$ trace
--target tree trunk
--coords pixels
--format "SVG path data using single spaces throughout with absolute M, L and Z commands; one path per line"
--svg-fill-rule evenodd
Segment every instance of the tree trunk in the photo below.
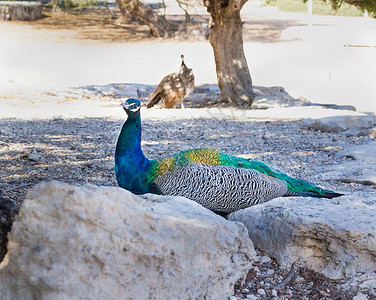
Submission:
M 172 37 L 177 29 L 177 27 L 167 21 L 165 17 L 161 16 L 156 13 L 150 8 L 137 0 L 116 0 L 118 6 L 122 13 L 125 18 L 129 17 L 129 13 L 133 14 L 143 21 L 149 26 L 151 30 L 151 34 L 156 37 L 160 37 L 167 38 Z
M 0 1 L 0 21 L 31 21 L 39 19 L 42 17 L 42 4 L 39 2 L 5 1 Z
M 221 92 L 220 101 L 228 103 L 242 105 L 251 105 L 254 99 L 254 95 L 252 89 L 252 81 L 243 49 L 242 28 L 242 23 L 240 15 L 240 10 L 247 0 L 204 0 L 205 5 L 212 18 L 213 23 L 209 40 L 213 48 L 215 60 L 218 84 Z

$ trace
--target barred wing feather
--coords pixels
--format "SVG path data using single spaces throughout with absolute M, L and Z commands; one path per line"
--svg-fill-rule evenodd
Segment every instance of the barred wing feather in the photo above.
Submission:
M 273 198 L 285 195 L 287 191 L 287 184 L 282 180 L 266 176 L 255 170 L 238 168 L 218 165 L 214 166 L 206 164 L 189 164 L 184 167 L 178 167 L 159 176 L 154 181 L 158 186 L 162 194 L 183 196 L 195 201 L 212 210 L 227 213 L 271 200 Z

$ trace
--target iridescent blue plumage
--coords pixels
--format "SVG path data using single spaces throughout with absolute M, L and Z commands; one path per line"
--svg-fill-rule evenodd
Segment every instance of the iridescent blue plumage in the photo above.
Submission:
M 153 163 L 144 156 L 141 147 L 141 135 L 140 104 L 138 100 L 130 99 L 128 101 L 123 103 L 124 110 L 127 112 L 128 118 L 124 124 L 121 133 L 118 138 L 115 155 L 115 172 L 119 186 L 138 194 L 153 192 L 156 192 L 154 186 L 150 181 L 150 175 L 152 171 L 152 167 Z
M 325 198 L 337 197 L 343 195 L 329 190 L 323 189 L 306 181 L 293 178 L 281 172 L 273 170 L 261 162 L 231 156 L 210 148 L 196 149 L 180 152 L 160 160 L 148 160 L 143 153 L 141 147 L 141 135 L 140 102 L 135 99 L 129 99 L 122 104 L 127 114 L 128 118 L 124 124 L 118 139 L 115 155 L 115 172 L 119 186 L 138 194 L 151 193 L 185 196 L 216 212 L 228 213 L 243 208 L 267 201 L 273 198 L 283 196 L 303 196 Z

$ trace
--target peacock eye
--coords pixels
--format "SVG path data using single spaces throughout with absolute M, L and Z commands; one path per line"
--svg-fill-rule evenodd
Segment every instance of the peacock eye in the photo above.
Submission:
M 130 111 L 133 112 L 137 112 L 140 108 L 141 107 L 136 104 L 132 104 L 129 108 Z

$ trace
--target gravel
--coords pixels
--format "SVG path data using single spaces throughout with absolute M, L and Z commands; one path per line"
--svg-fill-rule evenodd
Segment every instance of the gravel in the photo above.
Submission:
M 307 129 L 300 119 L 251 118 L 241 115 L 206 118 L 201 117 L 179 118 L 186 113 L 180 109 L 170 110 L 172 118 L 167 118 L 159 108 L 144 113 L 143 124 L 142 146 L 146 156 L 150 158 L 157 158 L 188 149 L 202 147 L 213 147 L 223 152 L 247 158 L 260 160 L 293 176 L 310 180 L 315 174 L 329 165 L 343 162 L 349 159 L 345 157 L 335 157 L 335 153 L 351 145 L 368 143 L 369 138 L 345 135 L 340 133 L 324 133 Z M 28 189 L 44 180 L 58 180 L 76 185 L 88 183 L 97 185 L 116 186 L 113 159 L 117 137 L 126 116 L 122 117 L 87 118 L 73 118 L 59 117 L 35 120 L 9 119 L 0 119 L 0 188 L 5 199 L 14 200 L 20 207 Z M 351 299 L 355 294 L 341 292 L 338 288 L 340 284 L 310 270 L 295 267 L 290 270 L 283 269 L 271 258 L 259 251 L 258 256 L 244 283 L 235 287 L 235 296 L 231 299 L 268 299 L 275 297 L 282 299 Z M 374 186 L 340 182 L 334 179 L 323 182 L 314 182 L 321 186 L 345 193 L 359 191 L 374 191 Z
M 143 119 L 142 146 L 146 156 L 152 159 L 162 157 L 178 151 L 202 147 L 213 147 L 223 152 L 242 157 L 260 160 L 293 176 L 309 180 L 328 165 L 342 163 L 351 158 L 338 157 L 334 154 L 350 145 L 366 144 L 370 137 L 348 136 L 338 133 L 324 133 L 307 129 L 302 120 L 266 118 L 250 118 L 239 114 L 234 117 L 228 115 L 207 117 L 178 118 L 184 115 L 184 111 L 180 109 L 170 110 L 168 114 L 163 114 L 161 109 L 147 110 Z M 59 180 L 73 184 L 91 183 L 97 185 L 117 185 L 113 170 L 114 166 L 113 159 L 117 137 L 126 116 L 124 112 L 124 118 L 98 117 L 68 118 L 62 117 L 33 120 L 11 119 L 0 119 L 0 175 L 2 179 L 0 187 L 4 195 L 20 203 L 25 196 L 27 189 L 44 180 Z M 335 180 L 315 183 L 327 188 L 344 192 L 357 190 L 362 191 L 373 190 L 372 186 L 339 182 Z M 198 116 L 203 109 L 196 109 Z
M 26 184 L 30 187 L 43 180 L 60 180 L 74 184 L 92 183 L 98 185 L 116 185 L 113 169 L 114 165 L 113 158 L 117 136 L 120 130 L 123 120 L 92 118 L 80 119 L 42 120 L 33 121 L 13 120 L 0 120 L 1 135 L 0 150 L 1 155 L 0 170 L 1 181 L 0 188 L 4 191 Z M 300 177 L 309 177 L 309 166 L 330 164 L 335 150 L 343 149 L 340 141 L 351 144 L 359 142 L 356 138 L 334 135 L 320 134 L 299 128 L 299 122 L 268 121 L 264 122 L 249 121 L 245 122 L 215 119 L 196 119 L 179 121 L 157 120 L 143 120 L 143 149 L 148 158 L 158 158 L 175 152 L 198 147 L 214 147 L 224 152 L 249 158 L 258 159 Z M 3 194 L 21 203 L 27 188 L 23 186 Z M 332 143 L 333 135 L 338 142 Z M 267 136 L 266 141 L 262 136 Z
M 284 269 L 279 266 L 274 259 L 270 258 L 268 263 L 262 263 L 261 260 L 256 260 L 250 270 L 244 283 L 235 287 L 235 299 L 251 299 L 255 300 L 266 299 L 294 299 L 298 300 L 325 299 L 329 300 L 340 299 L 351 299 L 357 292 L 349 290 L 346 291 L 340 287 L 342 282 L 333 280 L 311 270 L 294 266 L 289 270 Z M 268 257 L 263 253 L 256 249 L 257 256 Z

